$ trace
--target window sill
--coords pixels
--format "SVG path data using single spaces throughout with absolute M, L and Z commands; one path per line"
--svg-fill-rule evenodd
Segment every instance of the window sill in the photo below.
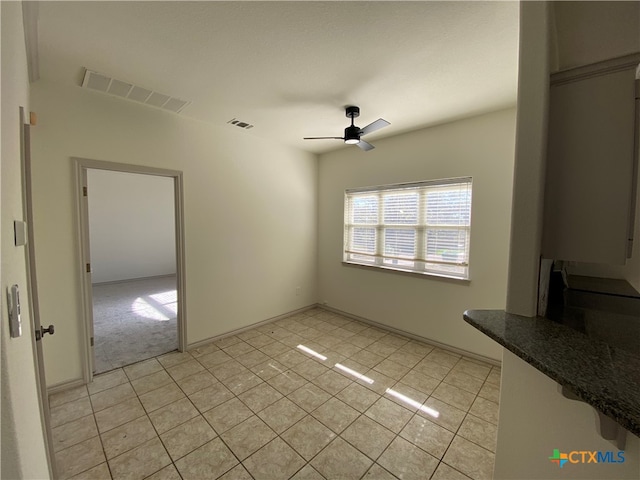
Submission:
M 368 270 L 381 271 L 419 278 L 447 281 L 458 284 L 463 284 L 467 285 L 471 283 L 471 279 L 465 279 L 448 275 L 425 272 L 424 273 L 398 269 L 384 266 L 363 264 L 350 262 L 342 261 L 343 266 L 359 268 Z

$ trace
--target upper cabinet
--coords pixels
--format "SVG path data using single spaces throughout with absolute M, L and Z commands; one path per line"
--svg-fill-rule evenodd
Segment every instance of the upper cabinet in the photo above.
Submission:
M 637 71 L 640 55 L 636 54 L 553 74 L 550 79 L 548 137 L 542 257 L 570 261 L 614 264 L 623 265 L 631 252 L 631 245 L 634 228 L 638 156 L 638 137 L 640 129 Z

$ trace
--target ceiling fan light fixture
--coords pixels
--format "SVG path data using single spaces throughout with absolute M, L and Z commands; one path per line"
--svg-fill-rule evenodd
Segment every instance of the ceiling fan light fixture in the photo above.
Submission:
M 356 126 L 352 125 L 346 128 L 345 127 L 344 136 L 345 143 L 350 145 L 359 143 L 360 139 L 360 128 Z

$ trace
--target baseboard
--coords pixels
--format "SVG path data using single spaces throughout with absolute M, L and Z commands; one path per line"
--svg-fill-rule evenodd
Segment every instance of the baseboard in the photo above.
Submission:
M 65 390 L 85 385 L 84 379 L 76 379 L 55 384 L 51 386 L 47 387 L 47 395 L 58 393 Z
M 150 280 L 155 279 L 165 278 L 172 277 L 177 277 L 176 272 L 171 274 L 166 274 L 151 276 L 143 277 L 139 277 L 127 279 L 117 280 L 104 282 L 100 282 L 92 283 L 93 286 L 109 285 L 116 284 L 126 283 L 134 281 Z
M 187 345 L 187 351 L 202 347 L 212 342 L 250 330 L 260 326 L 268 324 L 288 317 L 317 307 L 317 304 L 313 304 L 283 314 L 242 327 L 225 333 L 196 342 Z
M 393 327 L 356 315 L 322 304 L 317 304 L 316 307 L 365 323 L 390 332 L 399 334 L 430 345 L 456 354 L 461 355 L 496 366 L 501 366 L 501 361 L 471 352 L 423 337 L 404 330 Z
M 314 308 L 320 308 L 329 312 L 335 313 L 354 320 L 359 321 L 392 333 L 396 333 L 453 353 L 464 356 L 497 366 L 502 366 L 500 361 L 442 343 L 393 327 L 347 312 L 321 304 L 313 304 L 273 317 L 212 337 L 196 342 L 187 345 L 187 351 L 199 348 L 212 342 L 250 330 L 260 326 L 265 325 Z M 83 378 L 74 380 L 63 382 L 47 387 L 47 392 L 49 395 L 85 384 Z

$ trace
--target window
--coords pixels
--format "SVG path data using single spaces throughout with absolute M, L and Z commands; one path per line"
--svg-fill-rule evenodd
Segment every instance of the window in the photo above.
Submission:
M 375 266 L 382 268 L 465 279 L 469 278 L 468 272 L 472 185 L 472 178 L 467 177 L 451 179 L 352 189 L 345 191 L 344 261 L 348 263 Z

